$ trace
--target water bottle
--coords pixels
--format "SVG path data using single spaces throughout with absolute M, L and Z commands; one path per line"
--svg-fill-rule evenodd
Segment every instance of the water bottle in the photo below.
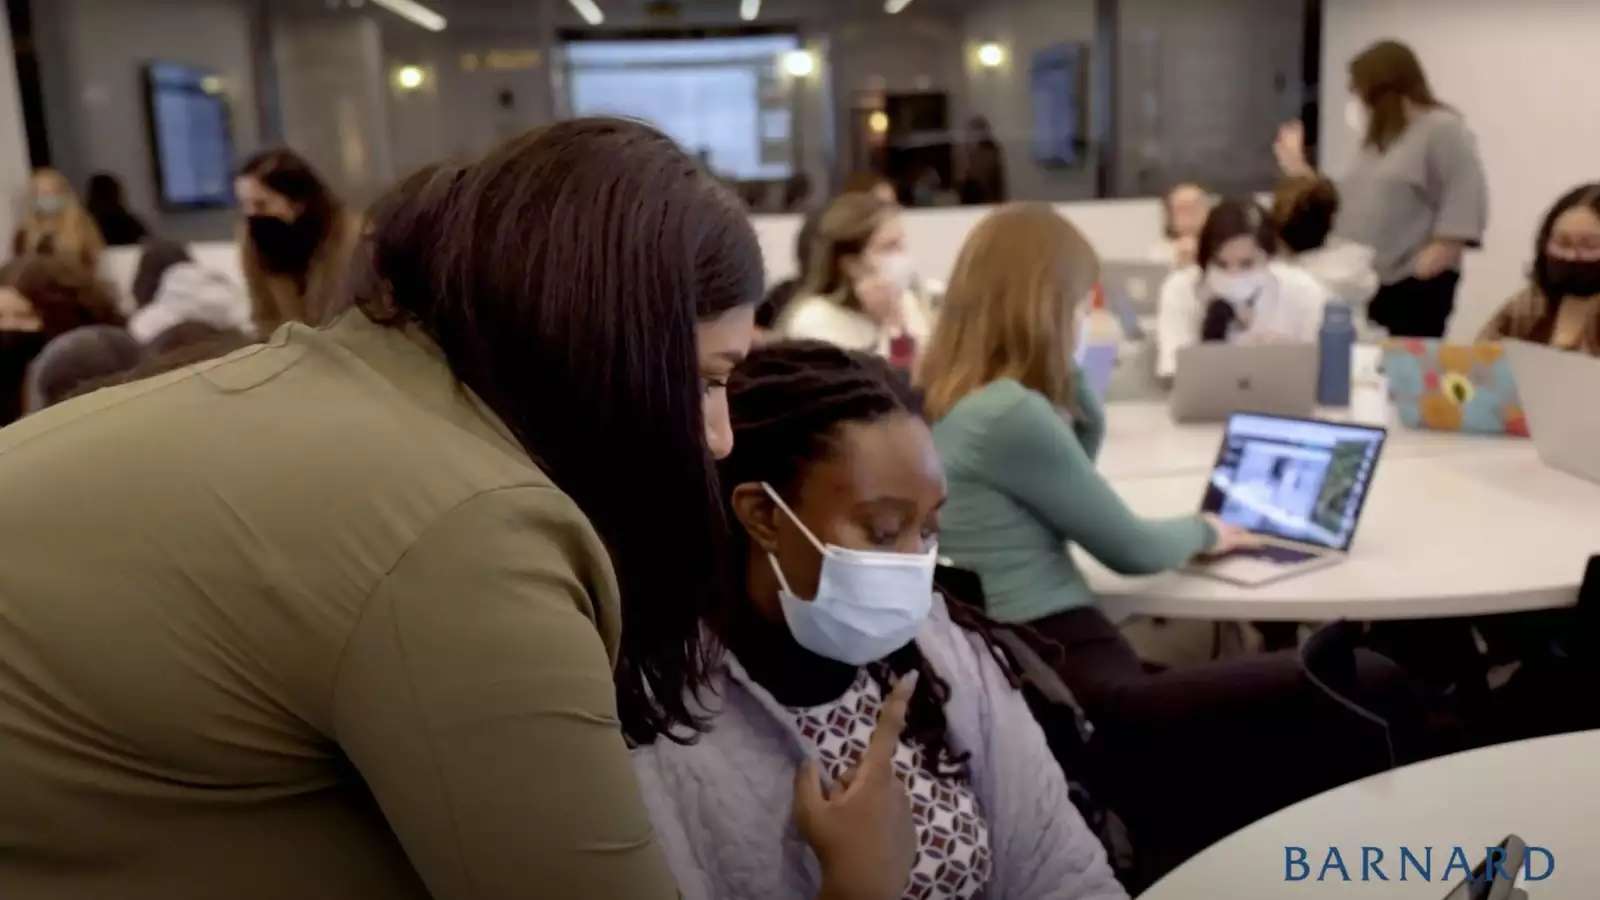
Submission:
M 1351 308 L 1343 303 L 1331 302 L 1326 305 L 1319 335 L 1320 365 L 1317 398 L 1318 405 L 1328 407 L 1347 407 L 1351 402 L 1351 356 L 1356 337 Z

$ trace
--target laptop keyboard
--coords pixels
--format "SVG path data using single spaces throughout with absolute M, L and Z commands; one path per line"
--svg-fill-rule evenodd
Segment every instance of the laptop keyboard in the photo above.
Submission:
M 1297 563 L 1312 559 L 1319 558 L 1322 554 L 1307 551 L 1285 546 L 1268 544 L 1257 548 L 1236 550 L 1225 558 L 1232 558 L 1237 557 L 1259 559 L 1281 564 L 1288 564 Z

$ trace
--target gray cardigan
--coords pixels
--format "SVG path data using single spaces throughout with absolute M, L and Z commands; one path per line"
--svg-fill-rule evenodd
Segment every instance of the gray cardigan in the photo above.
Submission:
M 690 746 L 663 740 L 636 750 L 633 757 L 650 817 L 683 896 L 692 900 L 812 900 L 821 886 L 818 862 L 792 824 L 792 790 L 796 765 L 812 749 L 796 729 L 792 715 L 751 679 L 731 653 L 724 653 L 714 672 L 712 688 L 706 695 L 713 729 Z M 980 639 L 954 625 L 938 600 L 917 641 L 928 662 L 953 686 L 946 708 L 952 750 L 968 753 L 973 787 L 989 824 L 994 873 L 984 895 L 987 900 L 1124 900 L 1128 896 L 1109 870 L 1103 848 L 1069 800 L 1066 782 L 1021 694 L 1012 688 Z

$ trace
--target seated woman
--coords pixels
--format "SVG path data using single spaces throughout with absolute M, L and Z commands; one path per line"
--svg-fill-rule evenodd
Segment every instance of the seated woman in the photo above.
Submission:
M 891 767 L 909 795 L 916 845 L 908 870 L 889 872 L 880 885 L 848 884 L 849 896 L 866 898 L 1123 898 L 1101 847 L 1069 800 L 1066 782 L 1020 692 L 1007 658 L 989 641 L 987 625 L 970 609 L 935 595 L 932 582 L 945 481 L 938 455 L 909 388 L 881 360 L 816 342 L 791 342 L 756 350 L 735 372 L 727 388 L 735 440 L 719 471 L 737 550 L 730 595 L 707 611 L 707 625 L 724 648 L 702 698 L 711 729 L 690 746 L 662 740 L 635 750 L 635 762 L 656 831 L 685 897 L 811 898 L 823 887 L 830 859 L 809 825 L 818 766 L 835 797 L 860 783 L 850 772 L 874 742 L 874 724 L 893 684 L 916 677 Z
M 1024 623 L 1066 647 L 1055 668 L 1097 726 L 1091 747 L 1101 762 L 1085 781 L 1126 823 L 1151 878 L 1222 836 L 1284 805 L 1368 772 L 1389 758 L 1381 742 L 1345 718 L 1304 677 L 1294 653 L 1255 655 L 1151 674 L 1114 624 L 1097 608 L 1095 595 L 1070 550 L 1075 544 L 1115 571 L 1131 574 L 1175 570 L 1200 553 L 1225 553 L 1248 544 L 1252 538 L 1230 525 L 1199 515 L 1152 521 L 1132 513 L 1094 466 L 1104 433 L 1104 415 L 1073 366 L 1075 311 L 1098 278 L 1098 260 L 1083 235 L 1045 203 L 1003 206 L 978 223 L 958 256 L 942 315 L 924 363 L 922 382 L 937 448 L 949 477 L 949 500 L 941 518 L 941 552 L 980 578 L 989 614 L 1004 623 Z M 1389 663 L 1364 652 L 1356 659 L 1363 700 L 1403 719 L 1404 681 Z
M 1271 218 L 1250 200 L 1226 200 L 1211 210 L 1199 236 L 1197 265 L 1174 271 L 1163 284 L 1159 296 L 1157 333 L 1157 375 L 1168 379 L 1176 374 L 1178 352 L 1184 347 L 1203 341 L 1311 343 L 1316 340 L 1328 291 L 1306 272 L 1272 258 L 1277 250 L 1277 233 Z
M 22 223 L 13 236 L 12 251 L 16 256 L 33 255 L 56 257 L 95 272 L 106 244 L 93 217 L 85 210 L 71 184 L 61 172 L 50 168 L 41 168 L 34 171 L 29 183 L 27 209 Z
M 849 193 L 839 196 L 826 209 L 819 220 L 804 282 L 777 322 L 784 337 L 823 340 L 845 348 L 876 353 L 902 369 L 910 369 L 931 331 L 931 316 L 925 299 L 912 290 L 914 275 L 898 205 L 870 193 Z
M 0 268 L 0 428 L 16 420 L 24 411 L 26 373 L 37 356 L 53 340 L 83 325 L 123 325 L 110 290 L 96 279 L 90 271 L 71 259 L 37 255 L 18 258 Z
M 1149 261 L 1179 268 L 1195 264 L 1198 236 L 1213 203 L 1212 196 L 1200 185 L 1190 182 L 1182 182 L 1173 186 L 1162 198 L 1163 239 L 1152 246 L 1146 255 Z
M 1530 284 L 1510 299 L 1481 332 L 1480 340 L 1519 339 L 1600 357 L 1600 182 L 1579 186 L 1560 198 L 1547 215 L 1537 236 Z
M 1364 310 L 1379 288 L 1379 281 L 1374 265 L 1375 251 L 1370 247 L 1330 235 L 1340 204 L 1338 191 L 1332 181 L 1322 176 L 1313 174 L 1286 178 L 1275 189 L 1272 217 L 1278 231 L 1284 259 L 1311 275 L 1337 300 L 1362 313 L 1356 321 L 1365 321 Z

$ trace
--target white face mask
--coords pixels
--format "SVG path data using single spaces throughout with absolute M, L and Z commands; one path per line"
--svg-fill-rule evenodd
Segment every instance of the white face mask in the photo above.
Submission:
M 874 271 L 877 276 L 895 285 L 902 294 L 910 288 L 913 277 L 913 263 L 909 253 L 904 251 L 878 254 L 874 259 Z
M 803 648 L 824 657 L 857 666 L 882 659 L 912 641 L 931 610 L 937 547 L 920 554 L 859 551 L 821 543 L 768 484 L 762 483 L 765 491 L 821 553 L 822 561 L 816 597 L 807 602 L 792 592 L 775 556 L 767 554 L 780 585 L 779 598 L 790 633 Z
M 1367 132 L 1370 120 L 1370 113 L 1365 103 L 1354 95 L 1347 99 L 1344 112 L 1344 118 L 1347 125 L 1352 131 L 1364 137 Z
M 58 214 L 66 208 L 66 198 L 59 195 L 39 195 L 33 199 L 34 208 L 37 213 L 44 216 L 53 216 Z
M 1267 275 L 1265 266 L 1257 266 L 1251 269 L 1239 271 L 1226 271 L 1218 269 L 1209 269 L 1206 278 L 1207 286 L 1212 294 L 1237 306 L 1242 306 L 1255 298 L 1265 286 Z

